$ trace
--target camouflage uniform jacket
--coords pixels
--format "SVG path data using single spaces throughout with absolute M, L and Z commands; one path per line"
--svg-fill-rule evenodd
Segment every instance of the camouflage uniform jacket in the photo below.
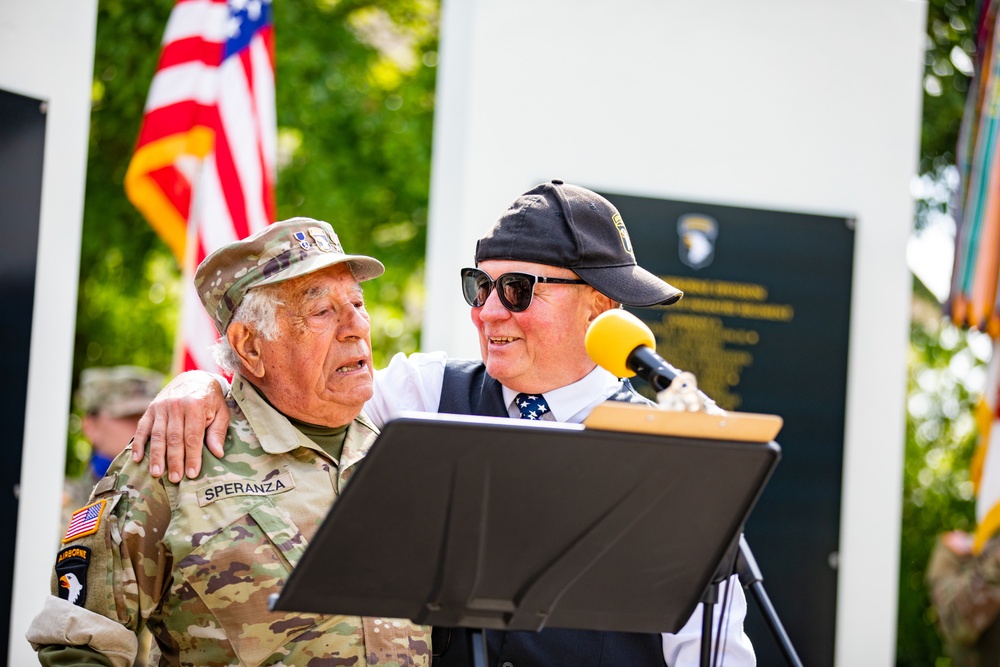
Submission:
M 97 651 L 117 665 L 130 665 L 134 635 L 145 625 L 151 629 L 162 652 L 161 664 L 212 667 L 219 665 L 340 665 L 394 667 L 429 665 L 429 629 L 406 620 L 268 612 L 268 596 L 279 591 L 330 507 L 374 441 L 377 431 L 363 413 L 349 426 L 339 464 L 266 403 L 247 381 L 236 375 L 228 400 L 231 416 L 224 461 L 207 454 L 200 477 L 175 484 L 148 476 L 147 464 L 132 464 L 129 450 L 120 455 L 91 497 L 97 518 L 95 527 L 81 514 L 77 535 L 62 545 L 53 579 L 53 595 L 28 631 L 28 639 L 37 647 L 43 664 L 56 664 L 59 658 L 45 659 L 71 645 Z M 92 653 L 94 661 L 73 664 L 108 664 Z M 333 563 L 329 576 L 338 576 Z
M 948 652 L 957 667 L 970 667 L 1000 664 L 1000 535 L 988 540 L 979 554 L 958 555 L 940 539 L 936 542 L 927 570 L 927 582 L 930 599 L 937 615 L 938 627 Z

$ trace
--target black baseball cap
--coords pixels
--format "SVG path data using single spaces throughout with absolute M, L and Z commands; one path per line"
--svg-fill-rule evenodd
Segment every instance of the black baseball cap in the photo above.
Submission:
M 594 192 L 556 179 L 539 185 L 520 196 L 497 221 L 492 229 L 476 243 L 475 264 L 488 260 L 507 260 L 539 263 L 573 270 L 582 279 L 604 295 L 627 306 L 642 307 L 673 304 L 683 296 L 682 292 L 650 272 L 637 265 L 628 232 L 618 211 L 608 200 Z

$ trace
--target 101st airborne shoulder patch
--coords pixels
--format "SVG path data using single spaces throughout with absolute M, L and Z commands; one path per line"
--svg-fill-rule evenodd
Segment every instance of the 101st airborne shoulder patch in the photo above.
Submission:
M 65 548 L 58 553 L 55 569 L 59 584 L 58 596 L 71 603 L 82 607 L 85 603 L 87 591 L 87 572 L 90 564 L 91 548 L 82 546 L 73 546 Z

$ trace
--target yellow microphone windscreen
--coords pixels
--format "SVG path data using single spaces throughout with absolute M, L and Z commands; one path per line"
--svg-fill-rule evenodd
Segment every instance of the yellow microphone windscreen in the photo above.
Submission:
M 649 327 L 639 318 L 625 310 L 617 309 L 607 311 L 596 317 L 589 327 L 585 337 L 585 346 L 589 355 L 597 364 L 621 378 L 630 377 L 636 375 L 627 365 L 627 360 L 632 351 L 639 346 L 646 346 L 656 350 L 655 339 Z

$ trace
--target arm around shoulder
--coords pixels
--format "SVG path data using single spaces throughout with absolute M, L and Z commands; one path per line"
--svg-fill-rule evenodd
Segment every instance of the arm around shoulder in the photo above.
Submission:
M 394 355 L 386 368 L 376 371 L 374 378 L 374 396 L 365 404 L 365 412 L 379 428 L 404 411 L 437 412 L 440 404 L 441 392 L 447 355 L 441 351 L 430 353 L 415 353 L 408 355 L 401 353 Z
M 166 470 L 172 482 L 179 482 L 185 473 L 193 479 L 200 470 L 203 445 L 219 458 L 223 456 L 223 446 L 230 416 L 224 399 L 230 385 L 224 378 L 202 371 L 191 371 L 178 375 L 157 395 L 140 420 L 132 443 L 133 461 L 140 462 L 143 458 L 147 441 L 149 445 L 149 470 L 154 477 L 158 477 Z

